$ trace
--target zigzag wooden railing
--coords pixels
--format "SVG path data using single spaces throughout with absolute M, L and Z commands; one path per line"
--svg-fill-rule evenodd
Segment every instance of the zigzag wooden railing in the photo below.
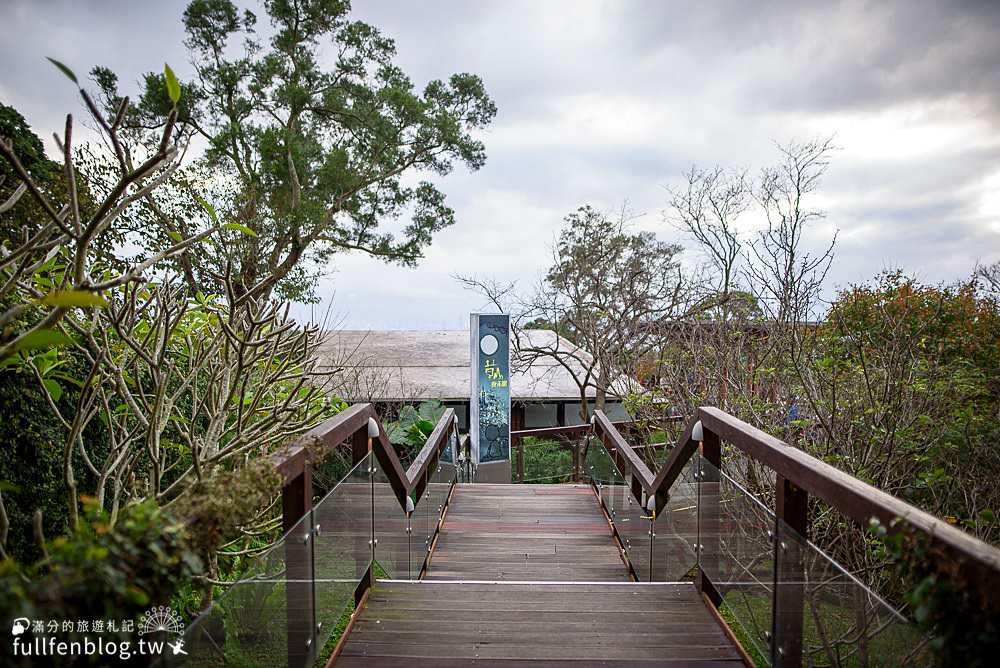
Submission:
M 406 499 L 415 495 L 418 499 L 425 488 L 430 475 L 439 462 L 441 454 L 448 445 L 452 434 L 457 434 L 457 419 L 452 408 L 446 410 L 409 468 L 405 471 L 372 405 L 367 403 L 351 406 L 281 449 L 273 456 L 276 468 L 282 478 L 283 525 L 286 530 L 295 524 L 311 508 L 311 464 L 342 443 L 351 441 L 353 463 L 358 463 L 369 451 L 374 453 L 402 507 L 406 511 Z
M 357 403 L 283 447 L 272 458 L 282 480 L 282 517 L 286 536 L 312 508 L 312 464 L 338 445 L 349 441 L 355 466 L 371 452 L 381 467 L 402 511 L 408 515 L 418 506 L 429 481 L 453 435 L 457 435 L 457 419 L 452 409 L 446 410 L 409 468 L 405 471 L 372 405 Z M 311 665 L 315 660 L 316 648 L 311 645 L 312 631 L 318 620 L 310 619 L 304 624 L 303 619 L 314 606 L 313 576 L 307 541 L 285 539 L 286 574 L 287 634 L 288 666 Z M 370 562 L 367 571 L 358 584 L 355 595 L 356 601 L 360 601 L 373 584 L 373 568 Z M 305 611 L 297 615 L 290 614 L 292 610 Z
M 594 429 L 637 500 L 644 503 L 654 498 L 657 515 L 668 501 L 669 491 L 694 453 L 698 452 L 718 470 L 722 470 L 722 441 L 726 442 L 776 473 L 775 516 L 803 537 L 808 535 L 808 501 L 811 494 L 863 527 L 876 520 L 891 531 L 906 529 L 930 542 L 927 554 L 952 563 L 942 573 L 961 573 L 963 580 L 976 586 L 975 594 L 985 614 L 1000 615 L 1000 551 L 947 523 L 899 499 L 853 477 L 716 408 L 701 407 L 657 475 L 653 475 L 603 412 L 596 411 Z M 773 652 L 774 666 L 799 666 L 802 661 L 803 588 L 785 585 L 775 603 L 774 632 L 788 641 Z M 717 607 L 723 599 L 714 583 L 699 565 L 698 588 Z M 783 566 L 782 581 L 801 582 L 801 564 L 790 563 Z M 707 514 L 710 521 L 719 522 L 718 508 Z M 702 535 L 713 535 L 713 527 L 699 527 Z
M 593 420 L 594 431 L 621 475 L 625 479 L 633 497 L 649 510 L 655 510 L 657 514 L 666 504 L 670 488 L 682 468 L 683 463 L 671 477 L 671 471 L 667 466 L 663 467 L 658 475 L 654 475 L 645 463 L 628 443 L 610 419 L 601 411 L 596 411 Z M 679 442 L 683 442 L 690 437 L 690 425 Z M 655 509 L 648 502 L 655 498 Z

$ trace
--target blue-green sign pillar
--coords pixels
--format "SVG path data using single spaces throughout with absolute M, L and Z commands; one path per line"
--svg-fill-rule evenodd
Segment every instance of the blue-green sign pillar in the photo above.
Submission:
M 476 482 L 511 483 L 510 439 L 511 409 L 510 402 L 510 327 L 509 316 L 505 314 L 471 314 L 471 354 L 470 439 L 472 460 L 476 468 Z

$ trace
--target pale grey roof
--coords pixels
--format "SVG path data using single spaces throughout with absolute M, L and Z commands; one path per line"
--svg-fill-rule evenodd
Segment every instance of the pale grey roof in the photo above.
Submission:
M 445 400 L 468 400 L 470 385 L 470 332 L 466 330 L 424 331 L 374 331 L 343 330 L 331 332 L 320 352 L 325 370 L 340 369 L 333 390 L 349 401 L 440 399 Z M 570 373 L 551 357 L 535 356 L 529 361 L 515 351 L 512 355 L 511 394 L 513 400 L 528 401 L 580 400 L 579 390 Z M 520 333 L 534 347 L 555 350 L 566 354 L 567 362 L 579 370 L 583 368 L 577 360 L 589 360 L 590 356 L 549 330 L 527 330 Z M 588 388 L 588 396 L 594 396 L 594 388 Z

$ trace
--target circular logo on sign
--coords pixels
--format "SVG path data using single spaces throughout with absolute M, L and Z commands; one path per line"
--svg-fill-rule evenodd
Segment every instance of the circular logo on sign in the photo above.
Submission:
M 496 337 L 492 335 L 487 335 L 480 340 L 480 348 L 483 353 L 487 355 L 493 355 L 498 349 L 499 343 Z

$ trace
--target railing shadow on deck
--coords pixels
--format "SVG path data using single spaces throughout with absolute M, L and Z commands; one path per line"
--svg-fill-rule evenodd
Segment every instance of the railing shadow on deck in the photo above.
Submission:
M 992 610 L 1000 610 L 1000 551 L 966 533 L 799 450 L 715 408 L 702 407 L 655 476 L 602 411 L 595 415 L 592 429 L 604 447 L 587 465 L 635 575 L 642 580 L 673 580 L 683 573 L 693 578 L 707 603 L 717 608 L 723 604 L 765 661 L 776 666 L 823 665 L 914 665 L 929 660 L 927 640 L 905 618 L 808 541 L 808 503 L 810 494 L 865 528 L 873 522 L 924 537 L 934 558 L 951 560 L 977 588 L 981 601 Z M 722 458 L 724 441 L 773 472 L 776 490 L 774 508 L 766 508 L 724 471 Z
M 447 409 L 411 465 L 405 471 L 371 404 L 354 405 L 278 451 L 272 458 L 282 478 L 283 537 L 262 555 L 246 560 L 244 574 L 189 626 L 184 635 L 186 656 L 170 657 L 167 666 L 214 666 L 222 664 L 311 667 L 345 613 L 362 600 L 373 583 L 376 564 L 392 579 L 419 579 L 423 575 L 456 479 L 459 444 L 455 411 Z M 322 500 L 313 505 L 312 465 L 332 449 L 350 443 L 354 467 Z

